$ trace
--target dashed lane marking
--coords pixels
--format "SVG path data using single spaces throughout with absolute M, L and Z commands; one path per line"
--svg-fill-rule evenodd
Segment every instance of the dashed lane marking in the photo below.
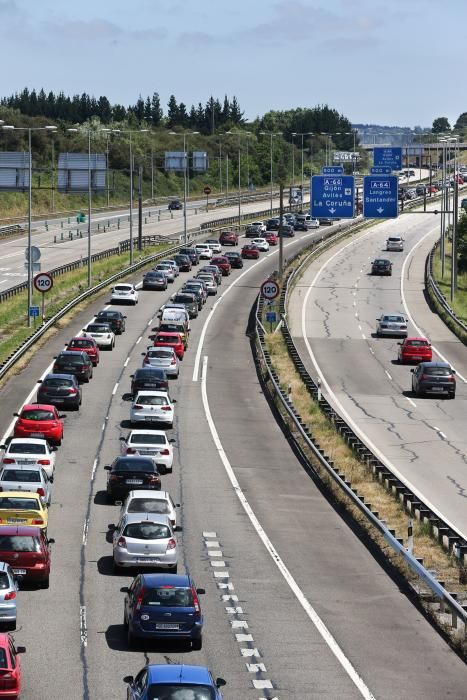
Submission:
M 386 370 L 385 369 L 385 374 L 386 374 L 390 381 L 392 381 L 392 377 L 388 371 Z
M 411 398 L 407 397 L 405 397 L 410 404 L 414 407 L 416 408 L 416 404 Z
M 120 382 L 117 382 L 114 387 L 112 392 L 112 396 L 116 396 L 115 395 L 118 389 L 119 383 Z

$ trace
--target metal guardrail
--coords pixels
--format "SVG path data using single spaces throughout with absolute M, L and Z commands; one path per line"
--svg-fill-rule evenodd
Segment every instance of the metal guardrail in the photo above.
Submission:
M 289 285 L 309 261 L 310 256 L 321 252 L 343 235 L 342 231 L 335 236 L 329 236 L 327 240 L 319 242 L 297 268 L 289 273 L 283 285 L 280 301 L 281 321 L 281 330 L 290 355 L 296 369 L 310 394 L 360 460 L 366 463 L 381 482 L 402 500 L 406 508 L 413 514 L 429 524 L 432 532 L 441 544 L 447 543 L 449 550 L 456 548 L 456 555 L 462 560 L 467 551 L 467 543 L 416 497 L 386 466 L 381 463 L 323 397 L 319 388 L 306 369 L 296 348 L 286 322 L 286 304 Z M 440 602 L 442 612 L 447 608 L 451 614 L 451 627 L 456 628 L 459 619 L 464 625 L 464 639 L 467 639 L 467 613 L 463 606 L 455 599 L 456 595 L 445 590 L 443 582 L 436 579 L 434 575 L 423 566 L 422 562 L 405 549 L 403 544 L 378 516 L 352 489 L 344 474 L 340 474 L 339 469 L 320 447 L 294 407 L 287 393 L 280 387 L 278 375 L 272 366 L 271 359 L 265 347 L 265 332 L 261 322 L 262 301 L 259 296 L 256 313 L 256 338 L 261 361 L 264 365 L 275 396 L 292 422 L 296 431 L 334 482 L 383 537 L 396 554 L 400 556 L 411 570 L 431 591 Z M 298 445 L 301 454 L 308 463 L 308 467 L 313 471 L 313 467 Z
M 431 293 L 436 300 L 447 314 L 451 322 L 453 332 L 457 330 L 467 334 L 467 326 L 455 313 L 449 304 L 446 298 L 441 291 L 433 275 L 433 258 L 439 246 L 439 240 L 434 245 L 426 259 L 425 272 L 425 282 L 429 295 Z

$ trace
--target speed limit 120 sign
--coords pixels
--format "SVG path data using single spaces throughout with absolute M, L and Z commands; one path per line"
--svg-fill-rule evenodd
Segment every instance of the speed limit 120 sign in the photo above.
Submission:
M 53 285 L 53 277 L 48 273 L 40 273 L 34 277 L 33 283 L 36 290 L 40 292 L 44 293 L 52 289 Z
M 272 300 L 278 296 L 280 292 L 279 285 L 275 281 L 271 280 L 267 280 L 261 284 L 261 294 L 265 299 Z

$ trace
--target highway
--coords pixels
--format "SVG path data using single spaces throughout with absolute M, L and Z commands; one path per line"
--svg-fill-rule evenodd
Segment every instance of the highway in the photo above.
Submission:
M 277 249 L 224 278 L 218 297 L 210 298 L 199 318 L 193 322 L 189 349 L 171 393 L 177 399 L 174 431 L 176 442 L 174 473 L 162 476 L 162 484 L 181 505 L 181 570 L 189 570 L 198 585 L 207 589 L 201 601 L 205 615 L 204 649 L 193 653 L 160 643 L 135 652 L 127 650 L 122 619 L 123 594 L 119 591 L 132 577 L 112 574 L 108 524 L 116 521 L 119 508 L 106 504 L 104 467 L 119 453 L 119 437 L 128 429 L 130 376 L 138 365 L 156 322 L 157 309 L 169 293 L 141 292 L 139 305 L 127 309 L 127 330 L 112 352 L 103 352 L 92 382 L 84 386 L 81 412 L 66 414 L 64 445 L 59 449 L 48 533 L 55 538 L 50 589 L 20 591 L 17 643 L 28 646 L 23 661 L 24 700 L 35 698 L 108 700 L 127 696 L 122 676 L 135 673 L 147 662 L 204 664 L 227 681 L 224 698 L 238 700 L 313 698 L 465 698 L 466 666 L 449 648 L 406 596 L 401 582 L 393 580 L 304 471 L 275 422 L 258 382 L 247 333 L 250 311 L 262 280 L 277 267 Z M 103 294 L 35 354 L 28 366 L 3 387 L 0 415 L 4 431 L 9 429 L 12 413 L 24 402 L 59 350 L 109 300 Z M 286 242 L 286 257 L 320 234 L 313 231 Z
M 290 305 L 291 330 L 313 375 L 321 378 L 324 392 L 339 412 L 349 419 L 366 442 L 437 512 L 465 537 L 467 533 L 467 515 L 464 496 L 467 491 L 465 424 L 467 409 L 467 357 L 465 348 L 428 307 L 423 295 L 425 258 L 439 233 L 438 216 L 408 214 L 374 227 L 333 249 L 310 266 L 294 291 Z M 457 392 L 455 400 L 447 401 L 440 397 L 416 398 L 412 395 L 410 367 L 397 364 L 397 339 L 375 337 L 376 319 L 381 313 L 402 312 L 408 319 L 408 334 L 429 337 L 434 347 L 434 359 L 450 361 L 457 371 Z M 393 277 L 375 277 L 370 275 L 370 262 L 377 257 L 387 257 L 393 261 Z M 405 252 L 385 252 L 386 236 L 398 234 L 405 238 Z

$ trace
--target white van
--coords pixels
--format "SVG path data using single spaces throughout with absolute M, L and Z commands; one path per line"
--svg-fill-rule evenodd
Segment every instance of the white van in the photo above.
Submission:
M 190 321 L 188 313 L 186 309 L 170 307 L 163 310 L 160 319 L 160 324 L 173 322 L 178 323 L 182 323 L 186 325 L 188 332 L 191 330 L 190 325 Z

